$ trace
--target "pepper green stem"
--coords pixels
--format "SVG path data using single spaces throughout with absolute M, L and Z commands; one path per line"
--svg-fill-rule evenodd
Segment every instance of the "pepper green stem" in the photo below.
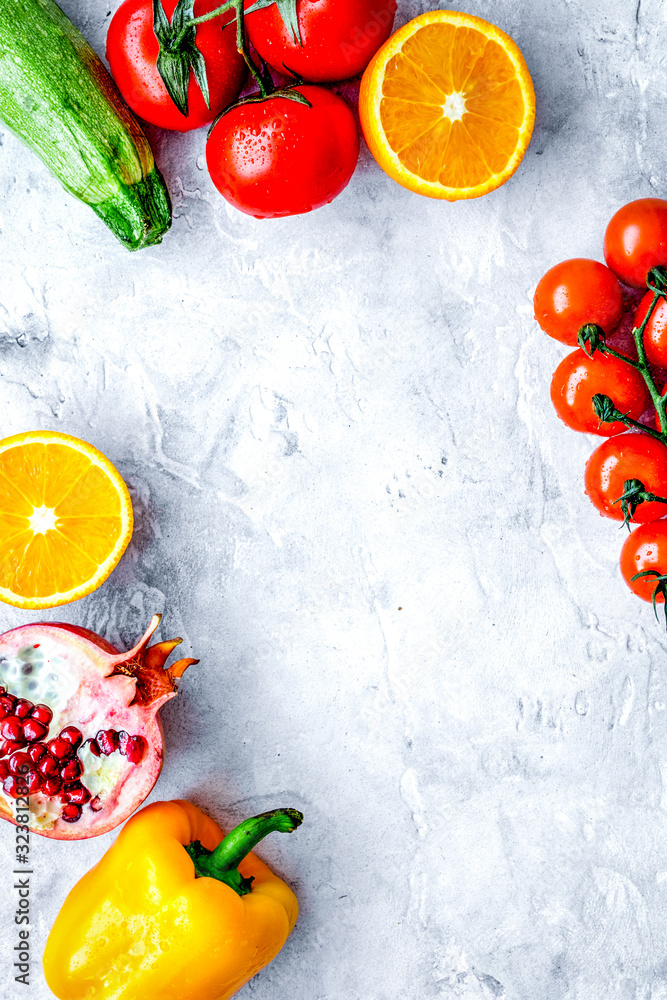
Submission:
M 294 809 L 289 808 L 270 811 L 245 820 L 230 832 L 213 851 L 207 849 L 198 841 L 194 841 L 184 847 L 194 863 L 196 875 L 200 877 L 211 877 L 223 882 L 229 886 L 241 896 L 250 892 L 253 878 L 244 877 L 238 870 L 238 866 L 260 841 L 271 832 L 292 832 L 303 822 L 303 814 Z

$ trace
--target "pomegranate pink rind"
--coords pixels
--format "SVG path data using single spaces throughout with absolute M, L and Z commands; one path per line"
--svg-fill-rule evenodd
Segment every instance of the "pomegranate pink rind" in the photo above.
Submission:
M 64 840 L 89 838 L 110 831 L 132 814 L 150 792 L 159 775 L 163 760 L 163 732 L 157 713 L 165 702 L 176 695 L 176 680 L 194 660 L 184 659 L 165 669 L 166 660 L 180 639 L 147 644 L 160 621 L 156 615 L 142 638 L 132 650 L 122 654 L 94 632 L 60 623 L 45 623 L 23 626 L 0 635 L 0 748 L 0 817 L 13 823 L 17 794 L 23 794 L 26 785 L 17 785 L 17 774 L 22 774 L 32 792 L 29 799 L 32 831 L 47 837 Z M 51 711 L 48 732 L 42 733 Z

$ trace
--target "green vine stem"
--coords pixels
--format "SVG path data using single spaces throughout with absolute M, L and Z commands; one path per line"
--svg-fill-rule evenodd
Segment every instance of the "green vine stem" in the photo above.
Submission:
M 591 357 L 597 349 L 603 354 L 612 356 L 639 370 L 639 364 L 632 359 L 616 351 L 606 344 L 606 336 L 602 328 L 594 324 L 586 324 L 579 329 L 578 338 L 578 345 Z
M 159 74 L 170 96 L 183 116 L 188 116 L 188 93 L 191 71 L 195 77 L 208 108 L 210 104 L 206 65 L 204 57 L 196 43 L 196 30 L 198 25 L 217 18 L 230 11 L 234 11 L 236 27 L 236 47 L 259 90 L 259 99 L 266 99 L 275 89 L 271 75 L 264 61 L 259 58 L 259 67 L 251 55 L 246 36 L 244 21 L 244 0 L 228 0 L 208 13 L 194 17 L 195 0 L 178 0 L 170 21 L 165 12 L 162 0 L 153 0 L 153 28 L 159 47 L 156 63 Z
M 228 0 L 224 4 L 210 12 L 190 19 L 185 23 L 171 45 L 171 49 L 177 49 L 191 29 L 199 24 L 207 22 L 233 9 L 235 13 L 236 23 L 236 44 L 237 50 L 244 60 L 263 98 L 267 97 L 271 86 L 264 66 L 260 72 L 251 56 L 246 41 L 244 25 L 244 0 Z
M 665 436 L 660 432 L 653 428 L 638 421 L 626 414 L 618 410 L 610 397 L 602 394 L 595 394 L 592 398 L 593 408 L 600 423 L 623 422 L 628 426 L 638 428 L 650 436 L 655 438 L 663 443 L 667 443 Z
M 667 577 L 654 570 L 644 570 L 636 574 L 631 577 L 631 582 L 644 578 L 648 580 L 649 576 L 655 578 L 656 585 L 652 594 L 652 603 L 655 616 L 657 621 L 659 621 L 657 602 L 657 597 L 662 596 L 664 604 L 665 621 L 667 626 Z
M 624 525 L 630 529 L 630 522 L 634 516 L 638 506 L 645 502 L 654 502 L 667 504 L 667 498 L 658 496 L 646 490 L 644 484 L 638 478 L 624 481 L 624 492 L 613 504 L 620 503 L 624 518 Z
M 661 266 L 650 269 L 647 278 L 647 288 L 653 292 L 653 298 L 649 308 L 640 326 L 633 329 L 632 334 L 637 352 L 637 362 L 609 347 L 606 343 L 606 335 L 600 327 L 594 324 L 586 324 L 581 327 L 578 336 L 578 344 L 590 357 L 597 349 L 604 355 L 610 355 L 633 367 L 640 372 L 649 391 L 658 419 L 660 431 L 640 423 L 619 411 L 611 398 L 600 393 L 593 397 L 593 406 L 600 422 L 619 421 L 630 427 L 636 427 L 667 445 L 667 392 L 661 394 L 656 385 L 646 354 L 644 343 L 644 332 L 660 298 L 667 298 L 667 269 Z

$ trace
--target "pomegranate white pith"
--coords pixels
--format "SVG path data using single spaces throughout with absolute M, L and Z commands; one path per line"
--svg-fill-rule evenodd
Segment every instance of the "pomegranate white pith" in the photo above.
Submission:
M 0 817 L 14 822 L 20 774 L 25 775 L 30 791 L 31 830 L 54 839 L 82 839 L 108 832 L 126 819 L 143 801 L 157 780 L 163 761 L 163 735 L 157 712 L 176 692 L 175 681 L 194 660 L 185 658 L 166 670 L 163 665 L 180 639 L 147 645 L 161 618 L 156 614 L 138 645 L 126 653 L 120 653 L 94 632 L 59 623 L 44 623 L 20 627 L 0 635 L 0 686 L 7 690 L 0 693 Z

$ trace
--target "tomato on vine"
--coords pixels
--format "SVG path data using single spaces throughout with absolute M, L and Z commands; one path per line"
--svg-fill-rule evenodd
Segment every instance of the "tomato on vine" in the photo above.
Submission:
M 585 324 L 597 324 L 607 335 L 617 326 L 622 314 L 622 292 L 616 276 L 606 267 L 597 261 L 583 258 L 575 258 L 559 263 L 546 272 L 538 284 L 534 296 L 534 310 L 535 318 L 543 330 L 553 338 L 571 346 L 576 346 L 579 330 Z
M 619 521 L 639 523 L 624 543 L 619 566 L 627 585 L 642 599 L 665 605 L 667 611 L 667 385 L 660 386 L 655 368 L 667 368 L 667 200 L 642 198 L 623 207 L 612 218 L 605 233 L 604 252 L 608 267 L 588 259 L 570 259 L 550 269 L 538 283 L 534 297 L 535 317 L 544 331 L 561 342 L 580 346 L 560 362 L 551 381 L 551 399 L 559 417 L 573 429 L 607 437 L 593 452 L 585 467 L 585 493 L 603 516 Z M 622 318 L 624 293 L 619 282 L 648 289 L 634 315 L 632 351 L 619 349 L 607 340 Z M 641 418 L 652 403 L 655 419 L 642 425 Z
M 656 266 L 667 266 L 667 201 L 656 198 L 644 198 L 628 203 L 616 212 L 607 226 L 604 239 L 604 254 L 607 264 L 625 285 L 641 288 L 645 287 L 649 270 Z
M 620 557 L 620 567 L 623 578 L 632 591 L 640 598 L 655 605 L 664 603 L 667 586 L 667 521 L 663 519 L 641 525 L 632 531 L 623 544 Z
M 221 4 L 212 0 L 157 0 L 155 25 L 153 0 L 125 0 L 114 14 L 108 30 L 106 51 L 111 73 L 126 102 L 136 114 L 149 123 L 171 130 L 188 131 L 210 123 L 222 109 L 236 99 L 245 83 L 248 70 L 243 56 L 237 49 L 234 9 L 203 23 L 193 24 L 193 20 L 215 11 Z
M 663 517 L 667 511 L 667 500 L 661 502 L 667 492 L 667 446 L 655 438 L 643 433 L 626 432 L 607 439 L 591 454 L 585 469 L 585 491 L 589 498 L 602 515 L 617 520 L 632 520 L 636 522 L 649 522 Z
M 626 430 L 626 424 L 620 421 L 602 422 L 594 410 L 593 397 L 597 394 L 609 395 L 618 410 L 637 421 L 651 404 L 651 397 L 641 374 L 627 363 L 613 356 L 607 356 L 597 352 L 591 357 L 583 350 L 577 349 L 565 357 L 555 370 L 551 384 L 551 399 L 557 414 L 564 423 L 574 430 L 606 436 L 616 435 Z
M 262 58 L 281 73 L 290 73 L 310 82 L 333 82 L 347 79 L 362 72 L 374 54 L 391 34 L 397 4 L 395 0 L 245 0 L 247 30 L 251 43 Z
M 303 85 L 241 101 L 221 117 L 211 131 L 206 148 L 207 165 L 213 182 L 223 196 L 238 209 L 257 218 L 272 218 L 305 213 L 331 202 L 345 187 L 353 174 L 359 154 L 359 139 L 354 115 L 343 99 L 320 87 Z

